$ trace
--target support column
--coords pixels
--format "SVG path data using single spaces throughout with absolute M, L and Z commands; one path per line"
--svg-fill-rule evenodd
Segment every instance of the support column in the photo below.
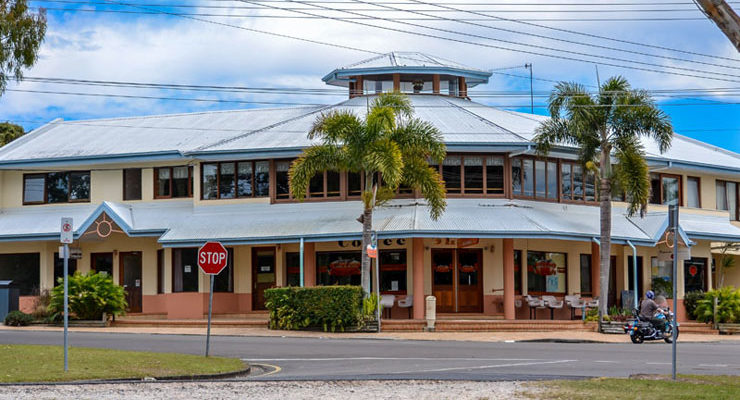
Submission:
M 440 75 L 438 74 L 434 74 L 433 77 L 433 93 L 435 94 L 439 94 L 440 92 Z
M 516 319 L 515 300 L 515 281 L 514 248 L 513 239 L 503 239 L 503 262 L 504 266 L 503 270 L 504 274 L 504 316 L 506 320 L 512 320 Z
M 598 244 L 592 241 L 591 244 L 591 267 L 592 297 L 596 297 L 599 296 L 600 290 L 600 248 Z
M 364 95 L 364 85 L 363 78 L 362 76 L 358 76 L 357 78 L 356 76 L 355 87 L 355 96 L 360 96 Z
M 459 97 L 464 98 L 468 97 L 467 96 L 467 87 L 465 77 L 459 77 L 458 79 L 458 83 Z
M 393 76 L 393 90 L 396 91 L 400 91 L 401 89 L 400 78 L 400 74 L 398 73 L 394 73 Z
M 413 319 L 424 319 L 425 317 L 424 275 L 424 246 L 422 238 L 413 238 L 412 247 L 412 257 L 413 269 L 412 273 L 413 279 Z
M 316 286 L 316 263 L 315 242 L 305 242 L 304 247 L 304 283 L 305 287 L 311 287 Z

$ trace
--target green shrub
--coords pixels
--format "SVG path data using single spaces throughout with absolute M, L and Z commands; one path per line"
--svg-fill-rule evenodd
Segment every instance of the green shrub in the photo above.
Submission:
M 717 316 L 718 323 L 735 323 L 740 322 L 740 289 L 737 290 L 733 287 L 725 287 L 720 289 L 710 290 L 704 296 L 704 298 L 698 301 L 695 312 L 697 321 L 704 322 L 714 322 L 714 312 L 713 308 L 714 298 L 718 297 Z
M 33 321 L 33 317 L 31 315 L 15 310 L 17 311 L 12 311 L 7 314 L 3 323 L 8 326 L 27 326 Z
M 309 327 L 318 327 L 326 331 L 344 330 L 348 327 L 358 326 L 363 316 L 363 297 L 361 288 L 357 286 L 322 286 L 309 288 L 291 287 L 269 289 L 265 291 L 265 303 L 270 315 L 269 325 L 271 329 L 297 330 Z
M 700 290 L 695 291 L 691 291 L 684 294 L 684 305 L 688 318 L 694 320 L 696 319 L 696 309 L 699 300 L 703 299 L 705 295 L 704 291 Z
M 652 289 L 656 296 L 661 295 L 667 298 L 672 298 L 673 289 L 672 285 L 672 281 L 661 277 L 656 277 L 652 279 Z
M 116 284 L 105 274 L 91 272 L 84 274 L 78 272 L 68 278 L 69 304 L 69 311 L 75 318 L 83 320 L 101 320 L 103 313 L 114 316 L 124 313 L 127 307 L 124 289 Z M 58 284 L 52 291 L 50 304 L 48 308 L 52 319 L 58 318 L 63 312 L 63 278 L 58 278 Z

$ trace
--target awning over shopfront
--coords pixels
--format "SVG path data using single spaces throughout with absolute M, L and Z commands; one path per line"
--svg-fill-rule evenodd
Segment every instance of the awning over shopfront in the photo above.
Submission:
M 218 240 L 230 245 L 297 242 L 302 238 L 306 241 L 360 240 L 361 226 L 356 220 L 362 209 L 360 202 L 315 202 L 272 204 L 242 204 L 194 206 L 188 201 L 164 201 L 152 203 L 125 203 L 105 202 L 99 205 L 67 205 L 63 207 L 50 207 L 7 209 L 0 212 L 0 241 L 58 240 L 60 217 L 73 217 L 76 239 L 107 217 L 120 231 L 130 236 L 151 236 L 167 247 L 197 246 L 208 240 Z M 373 225 L 380 238 L 436 237 L 463 238 L 520 238 L 589 241 L 599 236 L 599 208 L 594 206 L 501 199 L 449 199 L 446 211 L 439 220 L 432 220 L 424 203 L 410 199 L 398 199 L 377 210 L 374 215 Z M 649 213 L 646 217 L 626 217 L 626 209 L 614 206 L 612 221 L 612 241 L 617 244 L 625 244 L 629 241 L 636 245 L 653 246 L 661 239 L 667 227 L 666 211 Z M 740 241 L 740 229 L 729 222 L 726 217 L 707 213 L 682 213 L 680 219 L 682 232 L 692 240 Z

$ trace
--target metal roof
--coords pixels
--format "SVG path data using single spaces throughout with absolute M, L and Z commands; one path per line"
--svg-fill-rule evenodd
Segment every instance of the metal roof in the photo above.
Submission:
M 295 242 L 302 237 L 309 241 L 360 239 L 361 226 L 355 220 L 363 208 L 359 201 L 287 203 L 277 204 L 261 203 L 194 206 L 191 201 L 167 201 L 123 203 L 105 202 L 99 205 L 79 204 L 62 207 L 26 207 L 3 210 L 0 214 L 0 241 L 37 240 L 58 240 L 59 221 L 62 216 L 72 216 L 75 221 L 75 236 L 80 237 L 102 213 L 108 216 L 129 236 L 159 236 L 159 242 L 166 246 L 195 246 L 207 240 L 220 240 L 227 244 L 247 244 Z M 587 241 L 599 236 L 599 208 L 594 206 L 500 199 L 448 199 L 447 211 L 436 221 L 432 220 L 424 203 L 414 200 L 396 199 L 374 213 L 373 226 L 383 238 L 426 237 L 521 238 L 534 238 Z M 653 246 L 661 237 L 667 226 L 666 212 L 649 213 L 646 218 L 627 218 L 624 208 L 614 207 L 612 223 L 612 238 L 614 243 L 624 243 L 629 240 L 638 245 Z M 726 216 L 683 213 L 680 219 L 681 227 L 692 240 L 740 241 L 740 229 L 730 223 Z

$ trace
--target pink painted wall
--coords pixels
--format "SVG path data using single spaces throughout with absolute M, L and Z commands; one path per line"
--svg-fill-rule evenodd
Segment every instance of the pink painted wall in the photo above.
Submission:
M 143 314 L 167 314 L 167 319 L 202 319 L 208 310 L 209 293 L 167 293 L 169 294 L 147 295 L 143 296 Z M 252 312 L 252 295 L 248 293 L 214 293 L 213 314 L 244 313 Z

